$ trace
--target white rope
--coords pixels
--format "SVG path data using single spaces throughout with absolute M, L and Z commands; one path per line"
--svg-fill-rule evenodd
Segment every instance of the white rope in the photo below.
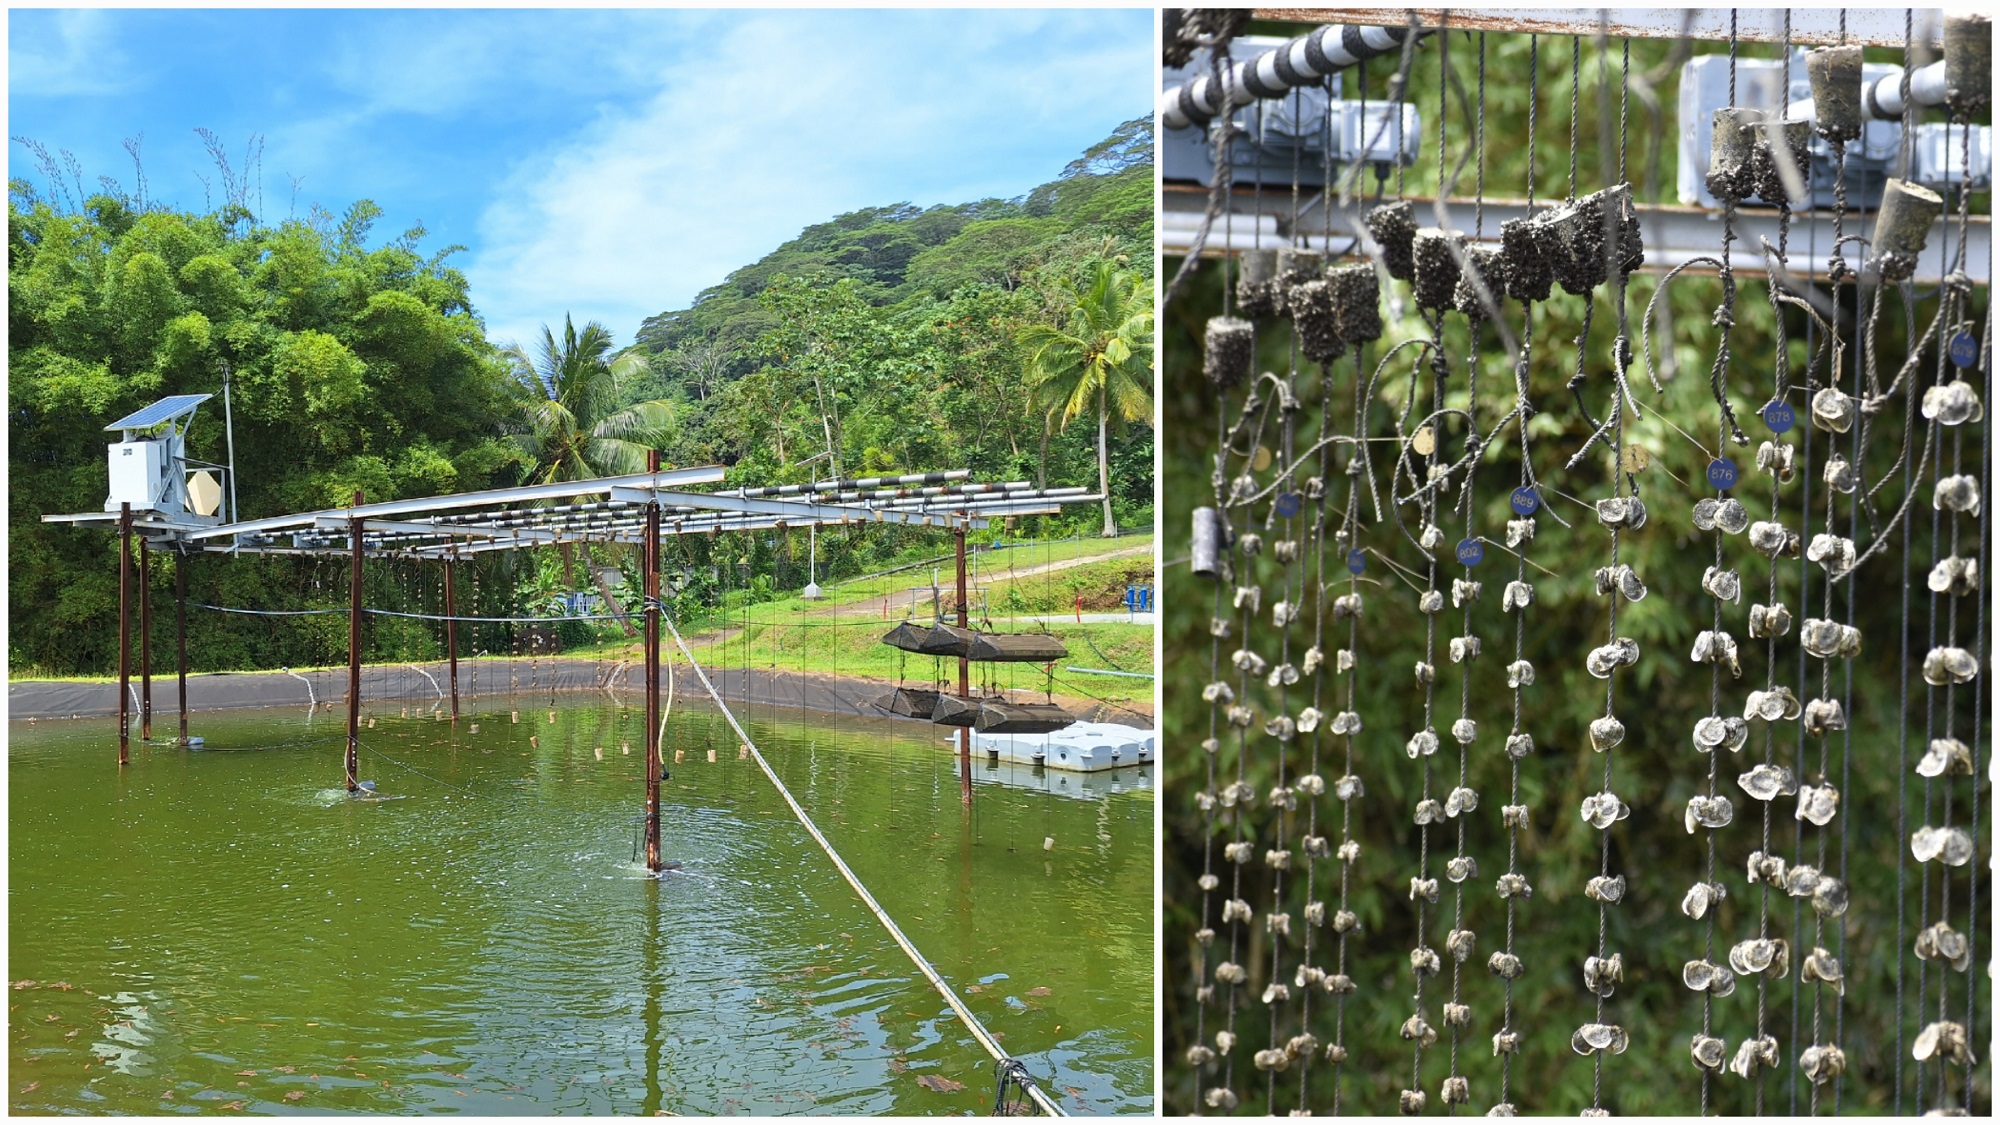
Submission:
M 996 1062 L 1009 1062 L 1011 1058 L 957 996 L 887 914 L 798 803 L 755 745 L 710 681 L 670 619 L 662 615 L 661 620 L 668 628 L 702 684 L 765 774 L 805 828 L 867 907 Z M 1024 1085 L 1026 1092 L 1044 1114 L 1060 1117 L 1066 1115 L 1038 1086 Z

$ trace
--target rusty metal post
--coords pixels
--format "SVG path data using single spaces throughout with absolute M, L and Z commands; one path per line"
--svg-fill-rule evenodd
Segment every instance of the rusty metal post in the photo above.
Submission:
M 958 626 L 962 629 L 969 628 L 969 615 L 967 581 L 965 514 L 962 510 L 959 514 L 961 522 L 955 527 L 956 550 L 956 587 L 958 606 Z M 961 791 L 962 803 L 967 809 L 971 806 L 973 798 L 971 770 L 971 726 L 959 727 Z M 958 695 L 963 700 L 970 701 L 969 659 L 961 654 L 959 661 Z
M 659 741 L 660 709 L 660 577 L 659 573 L 660 507 L 656 497 L 646 504 L 644 540 L 642 548 L 643 589 L 646 601 L 644 650 L 646 667 L 645 818 L 645 860 L 648 871 L 656 873 L 662 869 L 660 783 L 663 757 Z M 658 450 L 648 454 L 648 472 L 658 472 L 660 461 Z
M 177 660 L 179 715 L 179 744 L 185 748 L 188 739 L 187 652 L 186 616 L 186 550 L 182 545 L 175 553 Z
M 351 546 L 349 660 L 348 733 L 345 760 L 345 788 L 350 793 L 358 792 L 358 740 L 361 682 L 361 625 L 363 561 L 362 519 L 351 515 L 349 521 Z M 363 502 L 363 491 L 356 489 L 353 498 L 353 505 L 358 508 Z
M 120 558 L 119 579 L 120 598 L 118 660 L 119 766 L 129 765 L 130 710 L 129 706 L 130 684 L 130 620 L 132 515 L 130 503 L 121 503 L 119 533 Z
M 446 621 L 445 626 L 449 671 L 449 681 L 452 721 L 457 722 L 460 713 L 459 694 L 458 655 L 456 643 L 456 614 L 454 580 L 456 554 L 455 549 L 444 558 L 444 578 L 443 585 Z
M 141 739 L 150 742 L 152 735 L 152 702 L 150 656 L 150 581 L 149 554 L 146 538 L 142 535 L 138 537 L 139 563 L 137 576 L 140 608 L 140 640 L 139 657 L 141 681 Z

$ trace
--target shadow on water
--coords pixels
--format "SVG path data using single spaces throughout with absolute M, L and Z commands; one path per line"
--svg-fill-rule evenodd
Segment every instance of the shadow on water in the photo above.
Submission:
M 663 796 L 665 849 L 682 867 L 655 879 L 632 856 L 645 738 L 638 710 L 607 699 L 486 698 L 458 724 L 397 704 L 374 709 L 362 734 L 362 775 L 378 783 L 374 799 L 352 799 L 339 784 L 344 727 L 294 711 L 200 715 L 203 752 L 148 746 L 119 774 L 111 722 L 12 723 L 10 745 L 10 1104 L 13 1111 L 154 1114 L 195 1110 L 525 1113 L 967 1113 L 992 1106 L 989 1059 L 845 885 L 712 709 L 676 703 Z M 776 770 L 892 916 L 1002 1043 L 1072 1112 L 1149 1113 L 1152 1103 L 1152 805 L 1148 782 L 976 769 L 977 803 L 963 814 L 953 758 L 925 724 L 849 719 L 831 725 L 796 710 L 758 708 L 743 718 Z

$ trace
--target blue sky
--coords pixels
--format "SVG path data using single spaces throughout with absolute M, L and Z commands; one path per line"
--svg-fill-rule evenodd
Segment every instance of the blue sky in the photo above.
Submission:
M 272 223 L 317 204 L 337 213 L 364 197 L 383 207 L 378 242 L 422 220 L 427 252 L 455 243 L 493 340 L 530 342 L 544 322 L 597 319 L 628 343 L 644 316 L 675 307 L 813 223 L 859 207 L 908 201 L 923 205 L 1017 195 L 1054 177 L 1071 158 L 1121 122 L 1152 111 L 1152 15 L 1148 9 L 1067 11 L 14 10 L 9 13 L 9 132 L 75 153 L 88 191 L 105 174 L 131 188 L 134 167 L 121 142 L 140 133 L 151 197 L 188 209 L 204 207 L 203 175 L 221 185 L 195 127 L 217 132 L 240 170 L 250 136 L 262 135 L 261 175 L 251 206 Z M 9 144 L 9 175 L 43 181 L 22 145 Z

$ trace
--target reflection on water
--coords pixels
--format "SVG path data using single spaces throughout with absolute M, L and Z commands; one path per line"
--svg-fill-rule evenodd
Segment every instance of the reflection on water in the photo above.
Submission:
M 160 1113 L 204 1109 L 507 1113 L 965 1113 L 991 1108 L 991 1062 L 819 853 L 716 713 L 678 701 L 670 725 L 671 778 L 663 786 L 665 854 L 683 867 L 653 880 L 635 862 L 643 714 L 605 700 L 543 699 L 481 699 L 481 713 L 456 725 L 388 706 L 363 731 L 362 772 L 388 800 L 352 801 L 339 789 L 342 715 L 244 711 L 196 717 L 206 750 L 140 749 L 121 776 L 110 720 L 10 725 L 10 1106 L 17 1112 Z M 1148 775 L 1077 777 L 980 764 L 974 812 L 962 814 L 953 758 L 926 724 L 841 720 L 759 707 L 746 723 L 774 767 L 891 914 L 992 1031 L 1074 1112 L 1149 1112 L 1152 1104 L 1152 809 Z

